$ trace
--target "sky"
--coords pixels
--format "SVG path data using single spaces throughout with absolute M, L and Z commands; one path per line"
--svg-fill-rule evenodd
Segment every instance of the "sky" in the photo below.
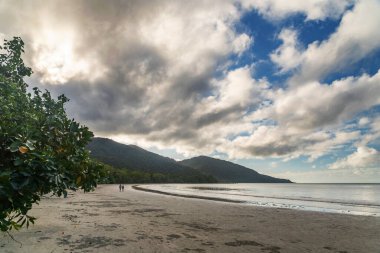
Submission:
M 0 39 L 21 36 L 26 45 L 24 59 L 35 73 L 27 81 L 30 85 L 49 90 L 56 96 L 63 93 L 71 100 L 66 107 L 69 116 L 86 125 L 98 136 L 110 138 L 123 143 L 138 145 L 149 150 L 179 160 L 200 155 L 206 155 L 235 162 L 265 174 L 291 179 L 296 182 L 380 182 L 380 0 L 265 0 L 220 0 L 216 1 L 196 0 L 189 1 L 171 0 L 117 0 L 113 1 L 87 0 L 66 1 L 60 0 L 45 1 L 0 0 Z

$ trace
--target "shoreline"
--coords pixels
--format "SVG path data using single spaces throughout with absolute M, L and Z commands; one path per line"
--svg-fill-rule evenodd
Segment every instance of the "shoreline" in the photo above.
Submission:
M 228 203 L 245 204 L 248 206 L 251 206 L 267 208 L 275 208 L 295 210 L 300 211 L 315 212 L 336 214 L 347 215 L 359 216 L 378 217 L 380 218 L 379 214 L 370 213 L 366 213 L 358 211 L 350 210 L 345 210 L 333 209 L 330 207 L 322 207 L 302 206 L 298 204 L 288 204 L 274 203 L 274 206 L 266 205 L 254 204 L 253 202 L 242 200 L 234 200 L 226 198 L 204 196 L 200 195 L 188 194 L 175 193 L 169 192 L 153 189 L 145 188 L 141 185 L 131 185 L 132 189 L 142 191 L 164 195 L 186 198 L 205 200 L 216 201 Z M 233 194 L 240 196 L 248 196 L 258 198 L 268 199 L 285 200 L 290 200 L 314 203 L 340 204 L 343 205 L 351 205 L 351 203 L 344 202 L 340 201 L 327 201 L 306 199 L 302 199 L 286 197 L 279 197 L 265 196 L 255 195 Z M 380 207 L 380 205 L 368 204 L 368 207 Z M 300 208 L 295 208 L 291 206 L 297 206 Z
M 347 215 L 265 207 L 261 207 L 218 201 L 209 201 L 201 199 L 177 197 L 132 189 L 133 185 L 126 185 L 125 192 L 119 192 L 117 185 L 100 185 L 95 192 L 87 193 L 77 192 L 71 193 L 67 199 L 52 197 L 42 199 L 40 205 L 34 206 L 30 214 L 38 218 L 35 225 L 27 229 L 12 232 L 13 236 L 24 245 L 20 248 L 19 244 L 0 234 L 0 252 L 8 253 L 51 252 L 70 252 L 74 253 L 85 252 L 175 252 L 213 252 L 218 253 L 233 252 L 288 253 L 300 252 L 345 253 L 361 252 L 366 253 L 377 252 L 380 247 L 378 236 L 380 232 L 380 218 L 374 217 Z
M 230 203 L 247 203 L 244 201 L 232 200 L 228 199 L 213 197 L 209 197 L 194 195 L 188 195 L 182 194 L 172 193 L 156 190 L 148 189 L 140 187 L 140 185 L 133 185 L 130 187 L 135 190 L 148 192 L 171 196 L 187 198 L 199 199 L 206 200 L 216 201 Z

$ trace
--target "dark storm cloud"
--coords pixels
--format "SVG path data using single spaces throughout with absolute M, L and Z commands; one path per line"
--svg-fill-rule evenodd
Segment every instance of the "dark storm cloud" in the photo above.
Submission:
M 235 120 L 239 120 L 237 119 L 242 115 L 236 115 L 237 110 L 238 111 L 243 111 L 243 108 L 240 108 L 240 106 L 236 105 L 214 112 L 203 115 L 200 118 L 196 119 L 195 123 L 196 127 L 201 127 L 209 125 L 213 123 L 222 121 L 228 119 L 232 114 L 232 116 L 236 116 L 238 117 L 233 119 Z
M 195 110 L 204 97 L 212 89 L 210 82 L 213 78 L 217 63 L 229 54 L 228 42 L 231 31 L 214 31 L 224 45 L 209 46 L 206 41 L 197 48 L 204 53 L 193 56 L 190 48 L 178 41 L 174 52 L 168 52 L 166 44 L 154 43 L 154 36 L 146 38 L 142 35 L 148 23 L 147 32 L 155 32 L 148 25 L 161 20 L 156 20 L 157 15 L 165 11 L 175 19 L 180 18 L 176 13 L 186 11 L 191 15 L 191 11 L 182 10 L 183 6 L 167 1 L 116 1 L 106 5 L 104 1 L 79 1 L 74 4 L 65 4 L 61 1 L 52 1 L 47 9 L 42 6 L 38 11 L 41 15 L 41 21 L 33 23 L 30 28 L 38 30 L 51 22 L 48 32 L 55 36 L 57 32 L 74 29 L 75 41 L 72 48 L 78 60 L 83 59 L 90 62 L 93 67 L 88 74 L 79 71 L 76 75 L 66 77 L 62 83 L 51 82 L 46 69 L 36 69 L 35 79 L 46 80 L 38 85 L 52 91 L 55 95 L 64 94 L 71 99 L 67 106 L 69 115 L 86 124 L 96 133 L 107 135 L 123 134 L 142 135 L 152 141 L 167 141 L 172 144 L 179 140 L 196 144 L 201 138 L 198 129 L 209 124 L 228 121 L 228 115 L 243 110 L 234 106 L 212 114 L 202 115 L 195 115 Z M 45 45 L 44 41 L 37 48 L 33 44 L 29 46 L 30 53 L 28 61 L 32 64 Z M 225 21 L 211 11 L 211 18 L 215 19 L 215 24 L 206 23 L 205 27 L 212 30 L 217 22 Z M 24 32 L 27 40 L 32 42 L 39 33 Z M 57 51 L 60 47 L 66 41 L 58 41 Z M 174 33 L 167 38 L 176 40 Z M 207 141 L 201 140 L 198 146 Z M 97 77 L 89 81 L 92 76 Z M 205 17 L 210 18 L 206 12 Z
M 278 145 L 269 145 L 257 147 L 253 146 L 247 149 L 247 152 L 251 154 L 251 155 L 264 157 L 271 156 L 282 156 L 293 153 L 294 152 L 300 149 L 299 148 L 299 147 L 286 144 L 281 145 L 277 144 Z

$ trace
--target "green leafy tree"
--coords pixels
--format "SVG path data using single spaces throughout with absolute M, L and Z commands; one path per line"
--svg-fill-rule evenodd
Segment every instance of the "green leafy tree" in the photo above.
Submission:
M 24 51 L 24 44 L 21 38 L 15 37 L 11 40 L 5 40 L 3 46 L 0 47 L 0 231 L 6 231 L 34 223 L 35 218 L 29 216 L 28 212 L 34 203 L 38 203 L 42 195 L 50 193 L 60 196 L 67 196 L 67 190 L 83 189 L 85 191 L 93 190 L 96 185 L 97 180 L 103 176 L 102 165 L 89 159 L 89 152 L 85 148 L 93 136 L 92 132 L 86 127 L 67 117 L 64 105 L 69 100 L 63 95 L 59 96 L 57 100 L 53 99 L 48 91 L 41 92 L 38 88 L 33 88 L 33 95 L 26 90 L 28 86 L 24 81 L 24 77 L 32 75 L 32 70 L 24 64 L 21 56 Z

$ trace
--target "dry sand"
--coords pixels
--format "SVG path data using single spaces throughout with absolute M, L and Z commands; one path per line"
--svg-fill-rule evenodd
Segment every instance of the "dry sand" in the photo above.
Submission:
M 70 194 L 69 198 L 44 198 L 39 205 L 34 207 L 31 213 L 37 217 L 36 225 L 13 233 L 14 237 L 21 242 L 23 246 L 0 234 L 0 252 L 31 252 L 35 253 L 52 252 L 244 252 L 282 253 L 307 252 L 349 252 L 380 253 L 380 219 L 375 217 L 357 216 L 249 206 L 242 204 L 183 198 L 133 190 L 129 185 L 124 192 L 119 192 L 117 185 L 102 185 L 94 192 L 85 194 L 81 193 Z

